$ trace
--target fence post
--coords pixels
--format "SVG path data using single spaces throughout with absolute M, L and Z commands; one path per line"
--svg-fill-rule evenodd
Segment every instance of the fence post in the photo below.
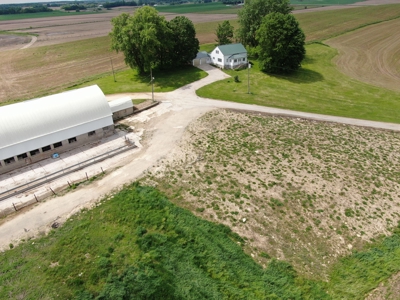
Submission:
M 36 200 L 36 202 L 39 202 L 36 195 L 34 193 L 34 196 Z
M 105 173 L 102 167 L 101 168 L 103 175 L 105 174 Z
M 12 203 L 15 210 L 16 212 L 17 210 L 17 209 L 14 203 Z
M 89 180 L 87 173 L 88 172 L 85 172 L 87 180 Z
M 55 196 L 56 194 L 52 188 L 50 186 L 49 188 L 52 192 Z

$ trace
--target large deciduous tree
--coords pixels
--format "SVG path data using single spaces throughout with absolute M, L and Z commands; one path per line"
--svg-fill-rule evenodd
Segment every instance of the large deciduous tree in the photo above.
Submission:
M 216 31 L 217 40 L 216 41 L 218 44 L 219 45 L 231 44 L 234 34 L 234 28 L 230 23 L 228 20 L 224 20 L 222 24 L 218 24 Z
M 242 44 L 252 47 L 258 46 L 256 38 L 256 32 L 260 26 L 263 18 L 267 15 L 274 12 L 278 12 L 284 14 L 289 14 L 293 8 L 290 7 L 289 0 L 246 0 L 244 7 L 240 10 L 238 14 L 239 18 L 238 21 L 240 26 L 237 34 L 239 39 Z
M 113 28 L 110 34 L 111 38 L 111 49 L 124 53 L 126 64 L 133 68 L 137 69 L 140 74 L 146 73 L 152 68 L 168 68 L 174 66 L 187 64 L 191 59 L 195 58 L 199 47 L 199 43 L 195 36 L 195 30 L 192 22 L 185 17 L 177 17 L 168 23 L 163 16 L 159 16 L 157 11 L 153 7 L 145 6 L 135 11 L 133 16 L 125 13 L 112 19 Z
M 199 50 L 199 42 L 196 36 L 196 32 L 193 24 L 191 20 L 186 17 L 182 16 L 177 16 L 168 23 L 168 25 L 172 32 L 172 38 L 173 44 L 172 51 L 170 57 L 173 64 L 184 65 L 190 63 L 196 56 Z
M 257 31 L 256 36 L 259 45 L 257 49 L 259 59 L 260 69 L 266 72 L 278 74 L 281 73 L 289 73 L 299 68 L 305 56 L 305 36 L 294 16 L 290 14 L 272 13 L 264 17 L 260 27 Z

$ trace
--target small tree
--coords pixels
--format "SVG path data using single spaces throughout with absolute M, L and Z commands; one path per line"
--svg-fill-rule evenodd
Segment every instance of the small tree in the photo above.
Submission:
M 301 63 L 305 56 L 305 36 L 294 16 L 290 14 L 271 13 L 264 18 L 256 36 L 259 45 L 257 49 L 259 60 L 261 70 L 271 73 L 288 73 L 298 69 L 301 65 Z
M 256 38 L 256 32 L 260 26 L 264 17 L 269 14 L 274 12 L 278 12 L 284 14 L 289 14 L 293 8 L 290 5 L 289 0 L 246 0 L 243 9 L 240 10 L 238 14 L 239 29 L 237 33 L 238 37 L 242 44 L 252 47 L 256 47 L 258 44 Z
M 228 20 L 224 20 L 222 24 L 218 24 L 216 31 L 217 40 L 216 41 L 218 44 L 219 45 L 231 44 L 232 42 L 233 36 L 233 32 L 234 28 L 230 23 Z

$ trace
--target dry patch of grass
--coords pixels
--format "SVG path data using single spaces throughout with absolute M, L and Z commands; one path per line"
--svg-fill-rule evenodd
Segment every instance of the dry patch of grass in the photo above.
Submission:
M 381 234 L 388 234 L 390 229 L 400 218 L 400 137 L 397 133 L 333 124 L 220 110 L 208 113 L 190 125 L 180 146 L 173 154 L 171 160 L 158 162 L 144 179 L 147 184 L 153 184 L 168 194 L 171 200 L 205 218 L 228 225 L 247 241 L 246 251 L 259 263 L 266 264 L 271 257 L 287 260 L 302 273 L 314 278 L 325 278 L 330 266 L 340 257 L 358 249 Z

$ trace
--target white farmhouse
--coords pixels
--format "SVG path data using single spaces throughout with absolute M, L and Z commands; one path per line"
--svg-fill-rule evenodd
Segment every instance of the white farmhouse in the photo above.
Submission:
M 244 46 L 240 43 L 235 44 L 221 45 L 216 47 L 210 54 L 211 59 L 211 63 L 221 68 L 226 69 L 235 69 L 248 64 L 247 57 L 247 52 Z

